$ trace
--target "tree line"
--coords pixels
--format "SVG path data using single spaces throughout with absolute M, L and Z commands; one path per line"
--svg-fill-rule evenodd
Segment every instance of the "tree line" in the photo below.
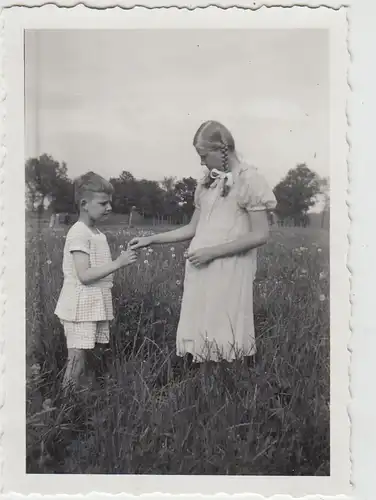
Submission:
M 109 180 L 114 187 L 113 202 L 113 209 L 114 213 L 130 214 L 134 209 L 146 219 L 155 217 L 166 218 L 175 224 L 185 223 L 192 215 L 194 208 L 194 194 L 197 183 L 196 179 L 189 177 L 178 179 L 174 177 L 165 177 L 160 181 L 135 178 L 133 174 L 124 170 L 118 177 L 114 177 Z M 54 213 L 76 213 L 76 208 L 74 198 L 73 180 L 69 178 L 66 162 L 59 163 L 46 153 L 39 157 L 28 159 L 25 164 L 26 206 L 30 211 L 44 211 L 48 200 L 50 211 Z M 276 217 L 279 223 L 289 220 L 295 225 L 305 225 L 309 223 L 308 212 L 310 208 L 316 204 L 318 195 L 322 195 L 325 210 L 329 210 L 329 182 L 327 178 L 321 178 L 305 164 L 300 164 L 289 170 L 286 175 L 273 189 L 277 202 L 274 214 L 269 213 L 269 218 Z

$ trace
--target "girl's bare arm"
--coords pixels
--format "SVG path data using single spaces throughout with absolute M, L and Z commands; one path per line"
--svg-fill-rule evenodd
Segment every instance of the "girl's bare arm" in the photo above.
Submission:
M 152 244 L 159 244 L 180 242 L 192 239 L 195 235 L 196 230 L 199 217 L 199 212 L 196 208 L 194 213 L 189 224 L 177 229 L 170 231 L 158 234 L 151 236 Z
M 145 247 L 150 245 L 159 244 L 173 243 L 185 241 L 192 239 L 195 235 L 198 222 L 199 218 L 199 210 L 196 208 L 194 213 L 189 224 L 177 229 L 170 231 L 153 235 L 146 237 L 136 237 L 132 239 L 129 243 L 130 249 L 136 249 Z

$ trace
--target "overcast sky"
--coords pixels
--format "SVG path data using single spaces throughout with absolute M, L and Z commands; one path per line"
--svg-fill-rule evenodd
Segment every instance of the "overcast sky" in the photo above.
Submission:
M 238 150 L 246 160 L 256 165 L 273 187 L 297 163 L 304 162 L 323 177 L 329 175 L 329 74 L 327 33 L 323 30 L 151 30 L 104 31 L 67 30 L 26 33 L 26 158 L 47 152 L 59 161 L 66 161 L 71 178 L 92 169 L 108 178 L 129 169 L 137 178 L 160 179 L 167 175 L 200 177 L 203 171 L 192 144 L 193 135 L 201 122 L 210 119 L 222 121 L 233 133 Z

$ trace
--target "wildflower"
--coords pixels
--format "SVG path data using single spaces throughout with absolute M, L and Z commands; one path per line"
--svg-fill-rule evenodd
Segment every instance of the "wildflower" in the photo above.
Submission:
M 153 249 L 152 248 L 148 248 L 147 252 L 150 254 L 153 253 Z
M 170 249 L 171 252 L 174 252 L 175 250 L 174 246 L 173 248 L 172 246 Z
M 321 280 L 322 280 L 326 278 L 327 277 L 327 273 L 323 271 L 321 273 L 320 271 L 319 278 Z
M 144 264 L 147 264 L 145 265 L 149 264 L 149 261 L 148 260 L 144 260 Z
M 176 285 L 180 286 L 181 284 L 181 280 L 176 280 Z
M 47 260 L 47 264 L 50 265 L 52 264 L 52 261 L 51 260 Z
M 305 269 L 302 269 L 301 271 L 302 275 L 305 275 L 309 272 Z
M 324 294 L 320 294 L 319 298 L 320 302 L 324 302 L 326 300 L 326 296 Z
M 298 249 L 302 252 L 303 252 L 309 249 L 305 248 L 307 247 L 302 246 Z
M 33 364 L 31 368 L 31 372 L 33 376 L 38 376 L 40 373 L 41 368 L 39 364 Z
M 188 257 L 188 251 L 185 251 L 183 255 L 185 259 L 186 258 Z
M 42 404 L 42 406 L 44 410 L 48 410 L 52 408 L 52 400 L 49 398 L 45 400 Z
M 120 245 L 119 248 L 122 249 L 125 247 L 122 245 Z
M 323 251 L 321 250 L 323 249 L 319 248 L 316 250 L 320 253 Z
M 173 252 L 171 256 L 173 257 L 171 258 L 173 258 L 177 257 L 176 256 Z

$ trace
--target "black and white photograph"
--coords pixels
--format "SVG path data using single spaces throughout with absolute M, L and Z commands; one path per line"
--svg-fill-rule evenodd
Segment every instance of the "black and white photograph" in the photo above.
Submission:
M 338 375 L 346 374 L 346 359 L 336 364 L 343 354 L 347 331 L 341 331 L 348 310 L 335 290 L 341 288 L 346 262 L 340 252 L 346 235 L 341 233 L 345 207 L 340 190 L 346 180 L 345 135 L 339 136 L 345 117 L 340 97 L 333 106 L 333 84 L 340 94 L 345 87 L 345 72 L 334 75 L 333 34 L 327 26 L 297 27 L 275 23 L 249 26 L 173 28 L 134 27 L 30 28 L 23 31 L 24 83 L 24 136 L 23 161 L 25 250 L 24 459 L 25 475 L 100 475 L 330 477 L 333 472 L 333 449 L 341 440 L 337 433 L 333 441 L 333 396 L 341 427 L 346 411 L 335 394 Z M 338 155 L 332 148 L 337 143 L 343 148 Z

